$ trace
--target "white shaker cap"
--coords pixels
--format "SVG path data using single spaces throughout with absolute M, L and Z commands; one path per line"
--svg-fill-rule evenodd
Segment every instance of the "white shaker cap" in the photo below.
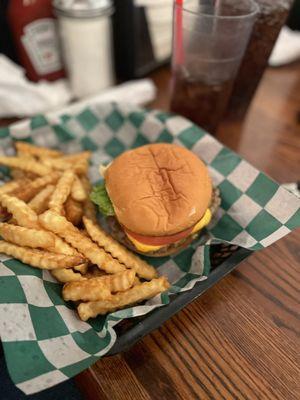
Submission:
M 53 0 L 52 4 L 57 15 L 62 15 L 66 17 L 84 18 L 88 18 L 103 15 L 110 15 L 113 11 L 113 6 L 111 0 Z

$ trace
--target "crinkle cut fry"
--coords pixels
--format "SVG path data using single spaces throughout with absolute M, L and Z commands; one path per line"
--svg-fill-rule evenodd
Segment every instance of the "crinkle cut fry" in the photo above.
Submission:
M 49 208 L 53 210 L 57 213 L 60 214 L 62 211 L 63 205 L 66 201 L 70 193 L 73 182 L 75 178 L 75 173 L 71 170 L 66 170 L 62 175 L 60 179 L 58 180 L 57 185 L 49 201 Z
M 89 265 L 88 262 L 87 263 L 81 264 L 74 267 L 74 270 L 81 273 L 82 274 L 86 274 L 88 270 Z M 99 270 L 98 267 L 97 269 Z
M 23 227 L 6 223 L 0 223 L 0 234 L 3 238 L 5 240 L 20 246 L 32 247 L 33 248 L 40 248 L 47 249 L 54 245 L 54 235 L 51 233 L 46 231 L 28 228 Z
M 135 271 L 131 270 L 127 270 L 116 274 L 110 275 L 88 279 L 84 282 L 72 282 L 65 285 L 63 289 L 63 298 L 67 301 L 71 300 L 74 301 L 82 300 L 83 301 L 95 301 L 109 298 L 112 292 L 119 292 L 127 290 L 133 286 L 135 275 Z
M 106 275 L 105 271 L 101 270 L 96 266 L 94 265 L 95 266 L 90 266 L 84 274 L 84 275 L 87 279 L 96 278 L 94 277 L 104 276 Z M 78 267 L 74 268 L 77 269 L 77 268 Z
M 36 213 L 23 201 L 15 197 L 3 193 L 0 197 L 0 202 L 2 206 L 6 208 L 8 212 L 12 214 L 18 225 L 29 228 L 39 229 L 40 227 Z
M 26 154 L 39 157 L 47 157 L 54 158 L 62 156 L 63 154 L 61 151 L 47 148 L 45 147 L 38 146 L 28 143 L 20 141 L 16 141 L 15 144 L 15 148 L 16 146 L 17 153 L 22 155 Z
M 72 168 L 72 166 L 71 162 L 66 161 L 61 158 L 43 158 L 45 157 L 41 158 L 41 162 L 46 166 L 50 168 L 55 170 L 64 171 Z
M 70 162 L 76 162 L 82 160 L 89 161 L 90 158 L 92 153 L 89 151 L 84 151 L 82 152 L 70 154 L 67 154 L 62 157 L 63 160 Z
M 84 216 L 88 218 L 94 222 L 95 223 L 97 222 L 96 209 L 95 204 L 90 200 L 91 186 L 91 185 L 87 177 L 83 176 L 81 177 L 81 181 L 86 193 L 86 200 L 85 200 L 83 209 L 84 211 Z
M 0 156 L 0 165 L 3 165 L 12 168 L 16 168 L 22 170 L 26 172 L 30 172 L 40 176 L 43 176 L 48 174 L 51 172 L 51 168 L 41 163 L 34 160 L 28 160 L 27 158 L 17 157 L 12 157 Z
M 142 283 L 139 285 L 134 286 L 130 289 L 124 292 L 120 292 L 112 296 L 111 300 L 92 301 L 90 302 L 80 303 L 78 307 L 78 313 L 80 317 L 83 321 L 87 321 L 90 318 L 96 317 L 98 315 L 104 315 L 106 314 L 142 301 L 153 297 L 156 295 L 165 291 L 169 288 L 170 285 L 165 277 L 160 277 L 147 282 Z
M 24 183 L 27 183 L 27 180 L 23 180 L 25 181 L 12 181 L 4 183 L 1 187 L 0 185 L 0 196 L 3 194 L 10 194 L 19 189 L 24 187 Z M 1 202 L 0 204 L 0 220 L 3 219 L 7 219 L 9 215 L 9 214 L 5 208 L 6 207 L 1 206 Z
M 11 175 L 12 179 L 23 180 L 27 178 L 27 179 L 32 180 L 37 178 L 38 176 L 38 174 L 20 169 L 14 168 L 10 168 L 10 177 Z M 28 160 L 28 162 L 34 162 L 36 161 L 34 157 L 32 155 L 28 154 L 18 154 L 21 158 L 23 160 Z
M 23 183 L 20 181 L 10 181 L 5 183 L 1 186 L 0 187 L 0 195 L 3 194 L 8 194 L 23 186 Z
M 115 258 L 117 258 L 121 263 L 125 264 L 127 268 L 133 268 L 140 277 L 145 279 L 150 280 L 156 277 L 157 273 L 155 269 L 137 256 L 128 250 L 111 237 L 103 230 L 102 230 L 98 224 L 97 225 L 90 220 L 83 216 L 84 225 L 87 231 L 90 236 L 99 246 L 104 248 L 108 252 Z
M 64 283 L 78 281 L 82 281 L 87 279 L 84 277 L 78 272 L 72 271 L 74 270 L 70 268 L 68 269 L 65 268 L 61 269 L 56 269 L 51 271 L 51 273 L 59 282 Z
M 66 242 L 59 236 L 51 232 L 48 233 L 51 234 L 52 234 L 54 239 L 54 243 L 53 247 L 49 248 L 49 251 L 53 252 L 53 253 L 69 255 L 77 255 L 79 254 L 76 249 L 71 246 Z
M 41 177 L 35 179 L 35 180 L 31 181 L 24 187 L 13 192 L 12 193 L 13 195 L 26 202 L 30 201 L 31 199 L 45 187 L 50 184 L 55 184 L 60 176 L 58 172 L 54 171 L 55 172 L 52 172 L 48 175 Z
M 28 182 L 27 178 L 22 180 L 14 181 L 7 182 L 0 186 L 0 197 L 1 195 L 2 194 L 11 194 L 18 190 L 23 189 Z M 0 219 L 6 219 L 9 215 L 6 209 L 0 205 Z
M 134 270 L 127 270 L 116 274 L 108 275 L 106 275 L 95 279 L 101 279 L 105 284 L 109 286 L 111 293 L 122 292 L 126 290 L 127 290 L 133 286 L 135 281 L 136 273 Z
M 77 281 L 66 283 L 64 286 L 62 293 L 64 300 L 68 301 L 72 300 L 73 301 L 77 301 L 81 300 L 85 301 L 92 300 L 105 300 L 111 298 L 111 294 L 110 287 L 100 278 L 96 278 L 92 279 L 87 279 L 83 281 Z
M 78 175 L 87 174 L 89 165 L 88 161 L 85 159 L 81 159 L 77 161 L 76 161 L 74 165 L 74 169 L 75 173 L 80 174 Z
M 30 173 L 27 173 L 22 170 L 14 168 L 11 168 L 10 171 L 10 177 L 14 180 L 18 180 L 20 181 L 27 178 L 27 177 L 29 178 L 30 177 L 26 175 Z M 34 175 L 35 177 L 37 176 L 35 175 Z M 30 174 L 32 174 L 31 172 Z
M 4 223 L 0 223 L 0 234 L 5 240 L 21 246 L 36 248 L 41 248 L 46 250 L 52 253 L 68 255 L 79 255 L 76 249 L 75 249 L 58 236 L 51 232 L 39 229 L 26 228 L 21 226 Z M 81 263 L 81 270 L 85 270 Z
M 83 214 L 83 204 L 79 202 L 74 200 L 71 196 L 69 196 L 65 203 L 64 207 L 67 220 L 71 222 L 73 225 L 78 226 L 81 221 Z
M 62 255 L 51 253 L 45 251 L 33 249 L 25 247 L 21 247 L 14 244 L 9 243 L 3 240 L 0 240 L 0 252 L 13 257 L 23 262 L 35 267 L 42 269 L 50 269 L 48 270 L 63 268 L 69 268 L 84 262 L 84 259 L 80 256 L 72 256 Z
M 86 200 L 87 196 L 84 188 L 81 181 L 76 174 L 71 189 L 71 196 L 75 201 L 82 202 Z
M 28 204 L 28 206 L 38 214 L 38 215 L 42 213 L 48 209 L 48 205 L 50 197 L 55 189 L 55 185 L 48 185 L 44 188 L 32 198 Z
M 88 169 L 88 162 L 86 159 L 82 159 L 71 161 L 73 160 L 67 160 L 63 158 L 52 159 L 50 158 L 42 158 L 41 160 L 42 164 L 48 168 L 49 168 L 61 171 L 65 171 L 71 169 L 73 169 L 75 173 L 80 174 L 86 174 Z
M 98 247 L 94 242 L 84 235 L 64 217 L 56 214 L 53 211 L 49 210 L 39 217 L 40 222 L 43 227 L 55 233 L 63 238 L 94 264 L 96 264 L 99 268 L 104 270 L 108 273 L 116 273 L 125 270 L 125 267 L 103 250 Z

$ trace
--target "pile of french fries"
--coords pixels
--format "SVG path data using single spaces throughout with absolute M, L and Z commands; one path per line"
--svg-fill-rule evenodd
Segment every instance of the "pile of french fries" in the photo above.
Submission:
M 0 236 L 0 251 L 34 267 L 49 270 L 56 279 L 63 284 L 62 295 L 65 300 L 76 302 L 79 317 L 84 321 L 94 317 L 118 310 L 150 298 L 168 289 L 169 283 L 165 277 L 158 277 L 155 269 L 137 256 L 118 243 L 101 228 L 96 218 L 96 210 L 89 197 L 91 186 L 87 176 L 90 155 L 88 151 L 70 155 L 66 155 L 59 151 L 35 146 L 24 142 L 16 142 L 16 156 L 12 157 L 0 156 L 0 165 L 10 167 L 12 180 L 0 186 Z

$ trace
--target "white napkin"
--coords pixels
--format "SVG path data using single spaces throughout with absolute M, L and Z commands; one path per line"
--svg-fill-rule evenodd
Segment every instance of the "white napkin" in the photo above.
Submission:
M 60 80 L 52 83 L 45 81 L 35 83 L 30 81 L 26 78 L 24 69 L 13 62 L 4 55 L 0 53 L 0 117 L 20 117 L 29 116 L 53 109 L 66 104 L 70 101 L 71 95 L 66 80 Z
M 41 81 L 37 83 L 33 83 L 26 78 L 24 70 L 2 54 L 0 54 L 0 118 L 9 117 L 29 117 L 41 113 L 49 113 L 60 109 L 71 101 L 71 93 L 66 79 L 53 82 Z M 144 105 L 153 100 L 156 95 L 156 88 L 151 79 L 142 79 L 125 83 L 105 90 L 94 96 L 85 99 L 71 106 L 75 108 L 94 101 L 111 101 L 131 103 L 137 105 Z
M 300 58 L 300 31 L 294 31 L 285 26 L 281 31 L 278 38 L 269 60 L 269 65 L 275 67 L 281 66 L 295 61 Z

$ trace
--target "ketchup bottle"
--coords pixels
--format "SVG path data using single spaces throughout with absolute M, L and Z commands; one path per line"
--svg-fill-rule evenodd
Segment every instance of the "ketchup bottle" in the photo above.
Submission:
M 10 28 L 12 32 L 19 57 L 21 63 L 25 69 L 27 77 L 33 81 L 37 81 L 41 79 L 52 81 L 63 77 L 64 73 L 61 60 L 58 36 L 55 20 L 52 11 L 51 0 L 10 0 L 8 10 L 8 19 Z

